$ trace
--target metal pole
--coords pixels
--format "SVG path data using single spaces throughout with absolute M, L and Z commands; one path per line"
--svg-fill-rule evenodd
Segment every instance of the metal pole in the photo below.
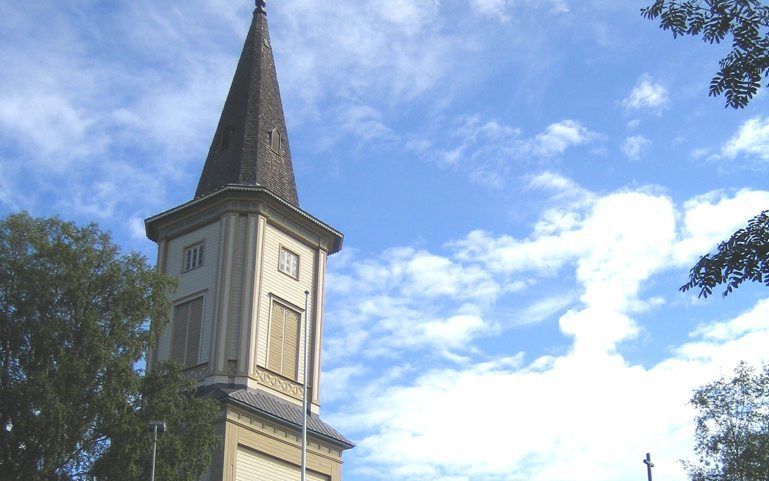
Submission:
M 151 468 L 151 472 L 150 481 L 154 481 L 155 477 L 156 450 L 158 427 L 157 425 L 153 425 L 153 446 L 152 451 Z
M 162 421 L 150 421 L 148 425 L 149 430 L 152 434 L 152 443 L 153 441 L 152 451 L 151 466 L 150 481 L 154 481 L 155 476 L 156 454 L 156 448 L 157 444 L 158 434 L 165 432 L 166 428 L 166 423 Z
M 308 374 L 308 354 L 309 332 L 309 319 L 308 315 L 309 291 L 305 291 L 304 328 L 303 357 L 303 368 L 302 413 L 302 428 L 301 451 L 301 481 L 306 481 L 306 465 L 307 443 L 307 418 L 308 404 L 307 396 Z

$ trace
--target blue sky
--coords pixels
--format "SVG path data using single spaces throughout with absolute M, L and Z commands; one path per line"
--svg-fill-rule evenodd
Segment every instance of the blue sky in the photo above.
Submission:
M 729 371 L 741 359 L 760 364 L 769 342 L 767 290 L 746 286 L 727 299 L 700 300 L 677 291 L 696 259 L 769 204 L 765 181 L 769 164 L 769 116 L 763 91 L 744 111 L 725 110 L 723 99 L 707 97 L 707 86 L 724 48 L 689 39 L 674 39 L 638 14 L 644 3 L 607 0 L 295 0 L 269 2 L 269 18 L 302 208 L 346 233 L 344 250 L 329 260 L 321 413 L 359 444 L 346 455 L 344 479 L 602 481 L 643 480 L 642 455 L 651 450 L 659 479 L 685 480 L 679 459 L 691 457 L 693 413 L 687 404 L 692 388 Z M 0 2 L 0 63 L 0 214 L 21 210 L 102 225 L 124 247 L 154 257 L 154 245 L 143 237 L 143 218 L 191 200 L 245 36 L 253 5 L 247 0 L 25 1 Z

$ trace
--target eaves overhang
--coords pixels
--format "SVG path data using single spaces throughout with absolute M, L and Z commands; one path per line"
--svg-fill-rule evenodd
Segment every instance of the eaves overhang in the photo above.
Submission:
M 174 222 L 177 218 L 182 218 L 190 212 L 230 198 L 242 198 L 250 200 L 266 200 L 274 207 L 280 210 L 282 214 L 291 216 L 304 223 L 308 223 L 325 236 L 333 240 L 328 252 L 329 256 L 341 250 L 344 236 L 341 232 L 303 210 L 287 202 L 268 189 L 260 185 L 248 186 L 233 184 L 229 184 L 220 189 L 158 214 L 145 220 L 145 229 L 147 237 L 154 242 L 158 242 L 160 226 L 166 224 Z

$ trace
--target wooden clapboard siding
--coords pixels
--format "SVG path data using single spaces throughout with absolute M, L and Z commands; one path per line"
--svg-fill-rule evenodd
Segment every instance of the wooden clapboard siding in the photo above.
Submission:
M 316 251 L 275 226 L 268 223 L 265 230 L 263 256 L 261 261 L 262 271 L 262 280 L 260 285 L 259 322 L 257 333 L 257 364 L 271 369 L 269 359 L 272 354 L 271 344 L 272 335 L 271 320 L 273 307 L 272 300 L 277 299 L 284 301 L 299 310 L 303 309 L 305 302 L 305 291 L 310 291 L 309 310 L 309 319 L 313 316 L 315 285 Z M 299 280 L 284 273 L 279 271 L 280 251 L 281 246 L 299 255 Z M 296 373 L 290 377 L 297 379 L 302 379 L 303 369 L 297 355 L 294 369 Z M 302 352 L 301 326 L 297 326 L 296 343 L 296 352 Z
M 295 481 L 299 479 L 300 475 L 300 467 L 239 445 L 236 455 L 235 481 Z M 329 481 L 329 477 L 307 469 L 307 479 L 311 481 Z
M 220 222 L 217 221 L 168 241 L 163 264 L 165 273 L 178 279 L 178 286 L 171 296 L 172 303 L 176 303 L 197 293 L 214 292 L 218 268 Z M 201 339 L 199 355 L 200 362 L 209 360 L 214 312 L 214 302 L 205 302 L 201 320 Z M 183 273 L 184 248 L 199 242 L 204 242 L 203 265 Z M 172 345 L 173 333 L 171 328 L 164 331 L 159 337 L 157 358 L 161 361 L 170 359 L 172 355 Z M 174 315 L 173 310 L 170 314 L 172 320 Z

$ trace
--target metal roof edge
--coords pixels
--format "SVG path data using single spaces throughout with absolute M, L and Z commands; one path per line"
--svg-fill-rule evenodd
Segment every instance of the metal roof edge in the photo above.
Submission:
M 286 426 L 301 429 L 301 425 L 277 416 L 262 409 L 258 408 L 238 399 L 232 397 L 228 394 L 225 398 L 225 402 L 232 402 L 232 403 L 256 412 L 260 415 Z M 315 436 L 323 439 L 337 446 L 341 447 L 345 450 L 354 448 L 355 444 L 348 440 L 345 442 L 341 440 L 333 438 L 329 436 L 312 429 L 308 425 L 308 431 L 311 431 Z

